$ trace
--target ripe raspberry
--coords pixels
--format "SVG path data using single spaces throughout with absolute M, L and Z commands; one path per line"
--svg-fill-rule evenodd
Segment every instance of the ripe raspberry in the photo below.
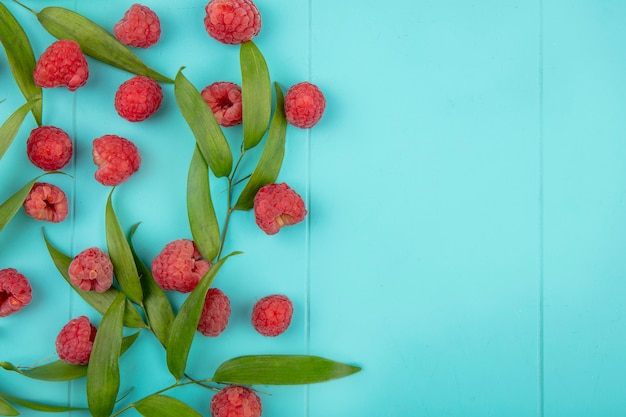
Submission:
M 210 409 L 212 417 L 260 417 L 262 412 L 262 407 L 260 399 L 251 389 L 240 386 L 227 386 L 215 395 L 213 397 L 210 403 Z
M 138 122 L 146 119 L 153 115 L 159 108 L 162 102 L 163 96 L 161 86 L 151 78 L 143 76 L 135 76 L 121 85 L 115 95 L 114 105 L 117 112 L 122 118 L 132 122 Z
M 227 326 L 231 311 L 229 298 L 220 290 L 216 288 L 210 288 L 207 294 L 197 329 L 201 333 L 206 336 L 216 337 L 224 331 Z
M 195 288 L 199 281 L 208 271 L 210 267 L 210 262 L 202 258 L 193 241 L 188 239 L 180 239 L 168 243 L 152 262 L 152 272 L 155 280 L 160 287 L 164 290 L 172 290 L 184 293 L 190 292 Z
M 41 126 L 32 130 L 27 141 L 27 155 L 30 161 L 37 167 L 46 171 L 51 171 L 58 170 L 66 166 L 72 157 L 73 147 L 71 140 L 67 133 L 57 127 L 49 126 Z
M 279 184 L 269 184 L 261 188 L 256 195 L 254 199 L 254 210 L 256 223 L 266 234 L 271 235 L 278 233 L 283 226 L 293 225 L 302 221 L 307 213 L 304 202 L 300 196 L 285 183 Z
M 147 48 L 155 44 L 159 40 L 161 33 L 160 21 L 156 13 L 146 6 L 138 4 L 133 4 L 118 23 L 114 25 L 114 35 L 123 44 L 134 47 Z
M 25 200 L 23 206 L 26 214 L 38 220 L 56 223 L 63 221 L 67 217 L 69 210 L 67 197 L 63 191 L 58 186 L 43 182 L 36 182 Z
M 317 86 L 307 82 L 301 82 L 291 87 L 286 94 L 284 107 L 287 121 L 293 125 L 300 128 L 309 128 L 314 126 L 322 118 L 326 103 L 324 96 Z
M 252 325 L 261 335 L 273 337 L 282 333 L 289 327 L 293 313 L 293 305 L 290 299 L 283 295 L 271 295 L 263 298 L 257 302 L 254 306 L 251 318 Z
M 217 121 L 221 126 L 226 127 L 233 126 L 242 123 L 242 107 L 241 88 L 236 84 L 229 82 L 215 82 L 202 90 L 201 94 L 206 103 L 208 104 L 214 114 Z
M 32 289 L 26 277 L 13 268 L 8 268 L 0 270 L 0 317 L 6 317 L 19 311 L 31 302 L 32 298 Z
M 94 140 L 92 154 L 94 162 L 98 167 L 95 173 L 95 179 L 102 184 L 108 186 L 116 186 L 128 180 L 130 176 L 138 170 L 141 162 L 141 158 L 137 148 L 132 142 L 124 138 L 114 135 L 105 135 Z
M 257 8 L 251 0 L 210 0 L 206 7 L 206 16 L 204 20 L 205 27 L 208 34 L 215 39 L 226 44 L 240 44 L 250 40 L 258 34 L 261 28 L 261 16 Z
M 70 364 L 77 365 L 83 365 L 88 364 L 97 330 L 90 322 L 86 316 L 80 316 L 80 317 L 70 320 L 60 331 L 56 339 L 56 349 L 60 359 Z
M 77 42 L 69 40 L 58 40 L 50 45 L 39 58 L 34 69 L 34 81 L 37 86 L 48 88 L 62 86 L 66 86 L 71 92 L 86 84 L 89 75 L 88 64 Z
M 101 293 L 106 291 L 111 287 L 113 278 L 113 265 L 108 255 L 103 251 L 95 246 L 84 250 L 75 257 L 70 264 L 68 272 L 70 277 L 71 283 L 84 291 L 95 291 Z

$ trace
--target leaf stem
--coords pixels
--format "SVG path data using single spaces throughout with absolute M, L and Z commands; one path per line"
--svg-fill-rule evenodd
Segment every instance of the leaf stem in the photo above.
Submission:
M 12 0 L 16 3 L 29 11 L 35 15 L 39 14 L 38 13 L 32 9 L 25 5 L 19 1 L 17 0 Z
M 224 248 L 231 215 L 235 208 L 232 206 L 233 194 L 233 181 L 237 171 L 243 159 L 246 151 L 242 142 L 241 148 L 241 152 L 239 157 L 230 176 L 229 175 L 227 179 L 228 183 L 227 196 L 227 210 L 223 228 L 222 235 L 220 241 L 220 246 L 216 260 L 216 262 L 220 260 Z M 238 182 L 234 183 L 237 184 Z

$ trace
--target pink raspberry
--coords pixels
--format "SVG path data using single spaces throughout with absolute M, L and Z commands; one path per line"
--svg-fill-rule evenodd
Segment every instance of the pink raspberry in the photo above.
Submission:
M 224 331 L 227 326 L 231 311 L 229 298 L 220 289 L 214 288 L 210 288 L 207 294 L 197 329 L 201 333 L 206 336 L 216 337 Z
M 257 302 L 254 306 L 251 318 L 252 325 L 261 335 L 273 337 L 283 333 L 290 325 L 293 313 L 293 305 L 290 299 L 286 296 L 277 294 L 264 297 Z
M 56 349 L 60 359 L 70 364 L 77 365 L 86 365 L 89 361 L 97 330 L 85 315 L 80 317 L 70 320 L 60 331 L 56 339 Z
M 195 288 L 199 281 L 208 271 L 210 267 L 210 262 L 202 258 L 193 241 L 188 239 L 180 239 L 168 243 L 152 262 L 152 270 L 153 276 L 158 285 L 164 290 L 172 290 L 184 293 L 190 292 Z
M 240 44 L 250 40 L 258 34 L 261 28 L 261 16 L 257 8 L 253 2 L 249 0 L 210 0 L 206 7 L 206 16 L 204 20 L 205 27 L 208 34 L 215 39 L 226 44 Z
M 242 105 L 241 88 L 236 84 L 229 82 L 215 82 L 202 90 L 201 94 L 205 101 L 209 106 L 214 114 L 217 121 L 221 126 L 228 127 L 242 123 Z
M 73 150 L 73 146 L 70 138 L 66 132 L 56 127 L 50 126 L 41 126 L 32 130 L 27 141 L 27 155 L 30 161 L 37 167 L 46 171 L 53 171 L 58 170 L 66 166 L 69 162 L 72 156 Z
M 293 225 L 302 221 L 307 213 L 304 202 L 300 196 L 285 183 L 279 184 L 269 184 L 261 188 L 256 195 L 254 199 L 254 210 L 256 223 L 266 234 L 271 235 L 278 233 L 283 226 Z
M 159 40 L 161 33 L 160 21 L 156 13 L 146 6 L 138 4 L 133 4 L 118 23 L 114 25 L 114 35 L 123 44 L 134 47 L 147 48 L 155 44 Z
M 95 291 L 101 293 L 106 291 L 111 287 L 113 278 L 113 265 L 108 255 L 103 251 L 95 246 L 84 250 L 75 257 L 70 264 L 68 272 L 70 277 L 71 283 L 84 291 Z
M 121 117 L 129 121 L 134 122 L 142 121 L 150 117 L 158 110 L 161 105 L 163 97 L 161 86 L 151 78 L 143 76 L 135 76 L 121 85 L 115 95 L 114 105 L 116 110 Z
M 262 407 L 260 399 L 251 389 L 245 387 L 232 385 L 234 386 L 227 386 L 215 395 L 213 397 L 210 403 L 210 409 L 212 417 L 260 417 L 262 412 Z
M 293 125 L 300 128 L 308 128 L 312 127 L 318 123 L 322 116 L 325 108 L 326 102 L 324 96 L 317 86 L 307 82 L 301 82 L 291 87 L 286 94 L 284 107 L 287 121 Z
M 89 75 L 88 64 L 77 42 L 69 40 L 58 40 L 50 45 L 39 58 L 34 69 L 34 81 L 37 86 L 47 88 L 62 86 L 66 86 L 71 92 L 86 84 Z
M 99 167 L 95 173 L 95 179 L 102 184 L 108 186 L 116 186 L 128 180 L 130 176 L 136 172 L 140 167 L 141 159 L 138 149 L 132 142 L 124 138 L 114 135 L 105 135 L 94 140 L 92 154 L 94 163 Z
M 26 277 L 13 268 L 8 268 L 0 270 L 0 317 L 6 317 L 19 311 L 31 302 L 32 298 L 32 289 Z
M 24 210 L 27 215 L 39 220 L 56 223 L 63 221 L 67 217 L 69 210 L 67 197 L 63 191 L 58 186 L 43 182 L 35 182 L 23 204 Z

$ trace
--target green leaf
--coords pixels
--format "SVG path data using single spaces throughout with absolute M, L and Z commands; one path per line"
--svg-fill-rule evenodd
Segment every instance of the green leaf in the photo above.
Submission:
M 3 397 L 15 404 L 37 411 L 48 412 L 66 412 L 71 411 L 86 410 L 86 408 L 75 407 L 59 406 L 51 405 L 33 401 L 27 400 L 20 398 L 4 393 L 0 392 L 0 411 L 2 408 L 1 403 L 2 397 Z M 16 414 L 0 414 L 1 415 L 18 415 Z
M 360 371 L 361 368 L 314 356 L 292 355 L 260 355 L 256 356 L 243 356 L 226 361 L 219 366 L 214 375 L 213 380 L 219 383 L 253 385 L 257 384 L 268 385 L 288 385 L 307 384 L 323 382 L 348 376 Z
M 141 400 L 135 404 L 135 409 L 144 416 L 149 417 L 202 417 L 199 413 L 189 406 L 181 401 L 171 397 L 162 395 L 152 395 Z
M 105 218 L 106 228 L 106 237 L 108 252 L 114 267 L 115 276 L 123 292 L 132 300 L 140 304 L 142 303 L 143 295 L 138 273 L 130 247 L 125 235 L 121 228 L 119 221 L 113 208 L 111 199 L 114 188 L 109 194 L 107 201 Z
M 190 227 L 194 242 L 202 256 L 207 260 L 212 261 L 217 255 L 219 250 L 220 238 L 220 232 L 219 227 L 211 197 L 208 175 L 208 167 L 198 147 L 196 146 L 189 169 L 187 185 L 187 208 Z
M 35 183 L 41 176 L 38 176 L 30 181 L 3 203 L 0 206 L 0 232 L 5 227 L 14 216 L 23 204 L 30 191 Z
M 0 42 L 4 47 L 10 69 L 18 87 L 27 101 L 33 103 L 32 112 L 37 124 L 41 127 L 42 121 L 42 89 L 34 84 L 33 73 L 36 63 L 33 51 L 27 36 L 20 24 L 9 11 L 4 4 L 0 3 Z M 1 159 L 2 152 L 0 152 Z
M 253 206 L 254 197 L 260 188 L 267 184 L 274 183 L 278 177 L 282 164 L 285 152 L 286 134 L 287 124 L 284 111 L 284 99 L 282 91 L 279 85 L 275 82 L 276 98 L 276 103 L 274 115 L 271 124 L 266 142 L 259 160 L 252 175 L 238 199 L 234 209 L 241 210 L 250 210 Z
M 171 333 L 167 343 L 167 353 L 166 357 L 168 369 L 175 378 L 179 380 L 183 377 L 189 352 L 199 321 L 205 299 L 209 288 L 222 265 L 229 257 L 240 253 L 234 252 L 225 257 L 213 265 L 190 294 L 182 306 L 173 323 Z
M 0 397 L 0 416 L 15 416 L 20 415 L 19 411 L 15 409 L 12 405 L 1 396 Z
M 3 124 L 0 128 L 0 159 L 2 158 L 16 136 L 20 128 L 27 113 L 36 106 L 37 103 L 41 103 L 40 99 L 39 101 L 31 101 L 26 103 L 17 109 Z
M 89 409 L 94 417 L 109 417 L 114 407 L 120 384 L 119 359 L 121 353 L 123 320 L 126 296 L 120 293 L 103 316 L 100 326 L 96 334 L 87 370 L 87 381 L 86 386 Z
M 155 281 L 149 269 L 140 259 L 137 255 L 132 244 L 132 238 L 139 224 L 136 224 L 131 231 L 129 242 L 138 271 L 141 277 L 140 281 L 142 286 L 144 296 L 143 301 L 144 307 L 149 324 L 154 334 L 164 347 L 166 345 L 169 336 L 174 319 L 174 315 L 172 307 L 164 291 L 158 285 Z
M 272 93 L 269 73 L 266 62 L 261 52 L 252 41 L 247 41 L 240 46 L 240 64 L 242 76 L 242 114 L 244 138 L 244 149 L 247 150 L 257 145 L 261 140 L 267 129 L 270 118 L 271 108 L 271 97 Z
M 75 41 L 80 45 L 82 52 L 91 57 L 104 63 L 137 75 L 145 75 L 159 82 L 174 83 L 171 79 L 157 72 L 146 65 L 127 47 L 117 40 L 114 36 L 92 21 L 73 11 L 59 7 L 46 7 L 36 14 L 40 23 L 50 34 L 58 39 L 66 39 Z
M 213 172 L 218 177 L 223 177 L 230 174 L 232 167 L 232 153 L 228 143 L 210 108 L 206 103 L 199 92 L 182 73 L 182 69 L 176 74 L 174 89 L 176 101 L 181 113 L 189 126 L 203 155 L 205 160 Z
M 112 287 L 104 293 L 98 293 L 94 291 L 84 291 L 72 284 L 68 272 L 69 266 L 72 259 L 57 249 L 47 238 L 44 231 L 43 235 L 48 251 L 59 273 L 78 295 L 82 298 L 97 311 L 101 314 L 105 313 L 119 294 L 121 292 L 114 287 Z M 146 326 L 143 320 L 136 309 L 131 302 L 127 300 L 124 315 L 124 325 L 133 328 L 145 328 Z

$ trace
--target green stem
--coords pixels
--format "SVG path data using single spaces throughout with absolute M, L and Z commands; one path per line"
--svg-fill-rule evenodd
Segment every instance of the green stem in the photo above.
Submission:
M 17 0 L 12 0 L 16 3 L 29 11 L 35 15 L 37 15 L 37 12 L 27 6 L 23 4 Z
M 233 194 L 233 180 L 246 152 L 242 143 L 241 148 L 241 152 L 239 157 L 230 176 L 227 177 L 228 182 L 227 197 L 227 210 L 223 229 L 220 242 L 220 246 L 216 260 L 219 261 L 221 257 L 224 248 L 231 215 L 234 210 L 232 206 Z

